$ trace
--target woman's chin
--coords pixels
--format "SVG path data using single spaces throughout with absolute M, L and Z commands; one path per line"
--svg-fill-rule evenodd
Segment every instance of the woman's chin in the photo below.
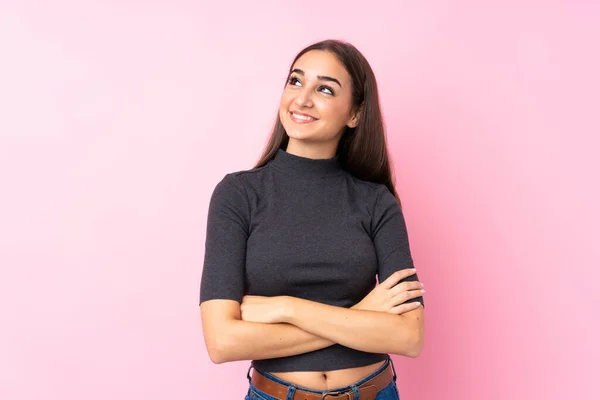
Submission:
M 298 132 L 294 130 L 292 130 L 287 132 L 288 135 L 290 139 L 299 140 L 309 140 L 315 136 L 316 135 L 308 134 L 305 132 Z

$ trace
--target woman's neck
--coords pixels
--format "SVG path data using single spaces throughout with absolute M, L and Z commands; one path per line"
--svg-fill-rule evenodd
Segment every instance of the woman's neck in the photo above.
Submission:
M 315 159 L 330 159 L 336 156 L 338 142 L 327 142 L 317 143 L 313 142 L 309 143 L 303 141 L 290 138 L 286 150 L 287 153 L 306 158 Z

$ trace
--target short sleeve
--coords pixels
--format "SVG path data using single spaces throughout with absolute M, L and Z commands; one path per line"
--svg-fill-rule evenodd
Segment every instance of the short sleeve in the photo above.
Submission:
M 377 200 L 373 214 L 372 223 L 372 231 L 371 235 L 376 250 L 378 262 L 378 279 L 381 283 L 398 270 L 414 268 L 414 263 L 412 257 L 405 219 L 399 203 L 386 186 L 381 186 L 378 190 Z M 418 281 L 418 274 L 414 274 L 401 281 Z M 420 302 L 424 305 L 422 296 L 409 300 L 406 302 Z
M 248 199 L 242 183 L 236 175 L 228 174 L 216 185 L 210 200 L 207 221 L 204 261 L 200 287 L 200 303 L 213 299 L 229 299 L 241 302 L 244 289 L 244 276 L 246 257 L 246 246 L 249 233 L 249 220 L 250 216 Z

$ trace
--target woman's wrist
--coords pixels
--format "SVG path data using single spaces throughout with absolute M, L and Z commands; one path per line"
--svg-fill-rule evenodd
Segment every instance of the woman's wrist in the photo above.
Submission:
M 294 318 L 294 310 L 297 304 L 300 299 L 290 296 L 281 296 L 281 322 L 291 324 Z

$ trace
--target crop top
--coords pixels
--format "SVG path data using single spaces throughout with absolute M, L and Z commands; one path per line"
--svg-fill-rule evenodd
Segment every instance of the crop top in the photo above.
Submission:
M 272 160 L 262 167 L 227 174 L 215 187 L 210 200 L 207 222 L 204 263 L 200 287 L 200 303 L 213 299 L 229 299 L 241 302 L 243 295 L 275 296 L 286 295 L 336 306 L 349 308 L 364 298 L 376 286 L 376 275 L 381 283 L 397 270 L 414 267 L 403 213 L 397 200 L 385 185 L 358 179 L 341 167 L 337 157 L 317 160 L 294 155 L 279 149 Z M 266 372 L 323 371 L 363 366 L 385 360 L 387 355 L 360 351 L 336 344 L 327 348 L 298 355 L 253 361 L 252 366 Z M 415 273 L 404 280 L 418 281 Z M 423 303 L 423 297 L 408 300 Z

